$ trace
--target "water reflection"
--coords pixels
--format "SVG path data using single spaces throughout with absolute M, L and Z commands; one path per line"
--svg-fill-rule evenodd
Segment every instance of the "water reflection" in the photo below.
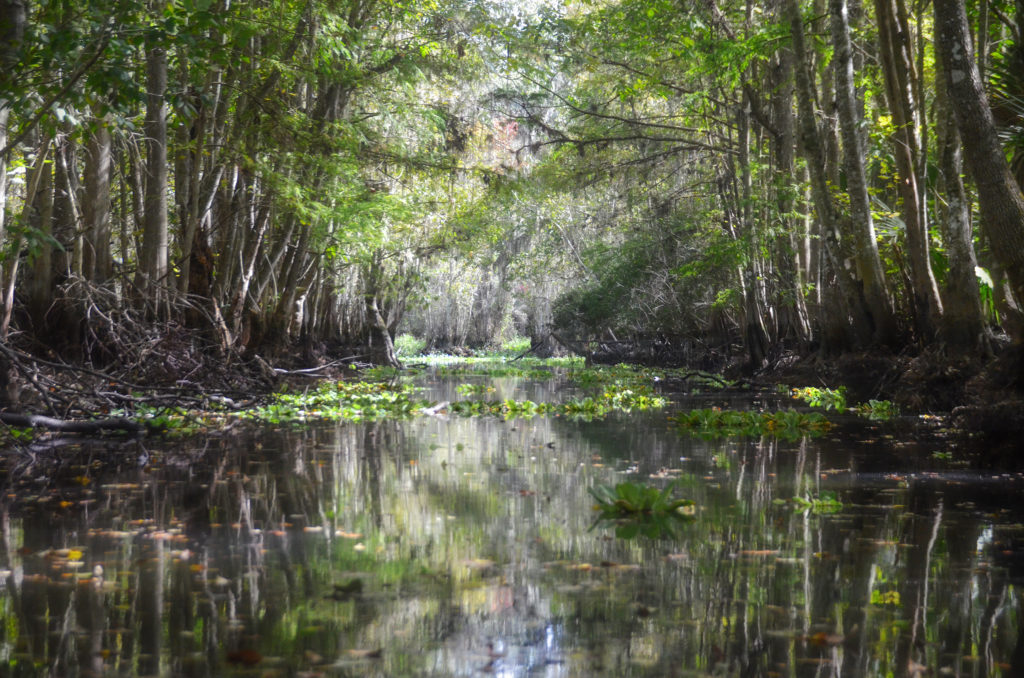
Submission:
M 165 675 L 170 676 L 401 676 L 494 674 L 508 676 L 728 676 L 1019 675 L 1024 670 L 1020 586 L 1024 569 L 1019 476 L 965 472 L 910 475 L 904 469 L 929 466 L 927 452 L 881 437 L 797 442 L 689 439 L 671 431 L 663 413 L 586 423 L 545 417 L 527 421 L 425 417 L 411 421 L 245 431 L 185 444 L 135 443 L 8 456 L 0 528 L 0 675 L 13 676 Z M 621 540 L 591 527 L 593 513 L 587 487 L 628 480 L 661 484 L 677 479 L 680 494 L 698 502 L 698 519 L 672 540 Z M 529 385 L 499 381 L 500 397 L 550 398 L 567 387 L 557 382 Z M 439 394 L 455 384 L 437 382 Z

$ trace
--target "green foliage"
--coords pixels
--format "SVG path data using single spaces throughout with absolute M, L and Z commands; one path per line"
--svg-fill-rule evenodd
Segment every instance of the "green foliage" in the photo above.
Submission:
M 464 396 L 485 394 L 494 392 L 494 387 L 487 384 L 478 383 L 474 384 L 464 383 L 456 387 L 457 393 Z
M 799 511 L 808 511 L 815 514 L 832 514 L 840 512 L 844 506 L 833 491 L 823 491 L 816 497 L 800 497 L 796 496 L 791 498 L 788 503 L 793 504 Z
M 674 529 L 677 525 L 695 521 L 694 501 L 673 498 L 676 482 L 671 483 L 661 490 L 654 487 L 627 482 L 613 486 L 599 484 L 587 490 L 597 502 L 593 509 L 600 512 L 591 529 L 600 526 L 614 526 L 617 537 L 627 539 L 641 535 L 651 538 L 674 535 Z
M 200 432 L 206 424 L 216 421 L 218 417 L 212 405 L 209 411 L 201 412 L 191 411 L 181 407 L 159 407 L 138 403 L 133 406 L 131 411 L 118 410 L 112 413 L 116 416 L 124 416 L 135 420 L 144 425 L 149 432 L 177 436 L 189 436 Z
M 448 405 L 448 411 L 461 416 L 496 416 L 503 419 L 522 418 L 529 418 L 540 415 L 552 415 L 587 420 L 603 418 L 613 412 L 643 411 L 664 408 L 669 402 L 665 399 L 640 390 L 612 388 L 607 388 L 598 397 L 573 398 L 563 403 L 538 403 L 528 400 L 514 400 L 510 399 L 486 401 L 475 400 L 469 401 L 457 401 Z
M 846 387 L 841 387 L 834 389 L 828 388 L 808 387 L 791 389 L 792 398 L 802 400 L 812 407 L 816 407 L 843 412 L 849 408 L 846 396 Z M 859 415 L 876 421 L 886 421 L 898 415 L 898 408 L 895 404 L 888 400 L 869 399 L 867 403 L 859 403 L 854 409 Z
M 900 600 L 901 600 L 899 591 L 893 590 L 886 591 L 872 590 L 871 595 L 870 604 L 878 606 L 887 606 L 889 605 L 897 607 L 901 605 Z
M 525 378 L 535 380 L 545 380 L 553 378 L 554 374 L 551 370 L 540 368 L 517 367 L 498 364 L 487 365 L 483 364 L 463 365 L 451 367 L 441 367 L 437 369 L 438 376 L 452 377 L 472 375 L 500 378 L 507 377 Z
M 279 423 L 289 421 L 305 421 L 310 419 L 349 420 L 353 421 L 412 416 L 421 408 L 430 404 L 425 401 L 413 399 L 415 389 L 409 384 L 337 381 L 323 383 L 316 388 L 302 393 L 283 393 L 275 394 L 271 403 L 246 412 L 244 416 L 272 423 Z
M 394 346 L 396 354 L 399 358 L 417 356 L 421 354 L 426 347 L 426 341 L 407 333 L 397 335 L 394 341 Z
M 841 412 L 847 410 L 846 388 L 842 386 L 836 389 L 812 387 L 808 387 L 793 389 L 792 394 L 794 398 L 802 400 L 812 407 L 819 407 L 828 410 L 835 410 Z
M 531 341 L 529 337 L 517 336 L 506 341 L 501 344 L 500 351 L 503 353 L 512 355 L 513 357 L 524 353 L 531 348 Z
M 773 413 L 730 410 L 711 408 L 693 410 L 681 413 L 672 418 L 676 425 L 681 431 L 692 432 L 702 437 L 709 438 L 736 436 L 756 437 L 768 435 L 790 440 L 798 439 L 804 436 L 815 436 L 824 434 L 831 428 L 831 424 L 823 415 L 816 413 L 804 413 L 791 410 L 779 411 Z
M 899 409 L 892 401 L 884 400 L 869 399 L 868 403 L 861 403 L 855 408 L 859 415 L 863 416 L 876 421 L 886 421 L 899 415 Z
M 991 322 L 999 322 L 999 315 L 995 305 L 994 284 L 990 274 L 986 269 L 979 266 L 975 269 L 978 282 L 982 306 L 985 315 Z

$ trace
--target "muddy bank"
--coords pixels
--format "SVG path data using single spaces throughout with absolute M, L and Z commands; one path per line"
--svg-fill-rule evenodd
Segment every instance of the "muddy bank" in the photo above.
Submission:
M 949 414 L 952 425 L 970 431 L 1004 434 L 1024 432 L 1024 380 L 1021 375 L 1024 364 L 1024 347 L 1012 345 L 1003 347 L 994 357 L 948 355 L 935 349 L 917 355 L 889 354 L 883 352 L 850 354 L 830 359 L 813 356 L 790 360 L 773 366 L 759 373 L 758 378 L 795 385 L 846 386 L 851 401 L 862 402 L 871 399 L 892 400 L 903 412 Z

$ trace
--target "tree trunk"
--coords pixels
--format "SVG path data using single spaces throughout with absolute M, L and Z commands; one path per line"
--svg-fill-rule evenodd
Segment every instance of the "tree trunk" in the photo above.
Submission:
M 112 149 L 111 136 L 105 120 L 96 120 L 96 127 L 89 136 L 86 149 L 84 174 L 85 190 L 83 201 L 83 226 L 85 233 L 85 242 L 83 254 L 83 274 L 87 280 L 99 283 L 107 282 L 112 275 L 112 259 L 110 251 L 111 229 L 111 185 Z
M 26 199 L 25 208 L 25 222 L 29 227 L 34 237 L 29 243 L 29 248 L 31 265 L 27 287 L 27 310 L 37 333 L 44 325 L 44 319 L 52 299 L 53 283 L 52 252 L 53 180 L 53 164 L 48 147 L 40 147 L 41 150 L 37 153 L 33 170 L 35 188 L 31 193 L 31 199 Z
M 386 322 L 380 311 L 378 300 L 380 293 L 380 280 L 382 273 L 379 252 L 374 254 L 372 261 L 365 275 L 366 290 L 364 295 L 366 320 L 368 327 L 368 340 L 370 352 L 370 361 L 376 365 L 396 367 L 402 367 L 396 356 L 392 339 Z
M 168 223 L 167 110 L 165 98 L 168 78 L 166 48 L 157 38 L 151 37 L 147 39 L 146 51 L 147 97 L 144 127 L 146 139 L 146 165 L 145 172 L 143 241 L 139 285 L 144 296 L 159 310 L 163 304 L 168 270 Z M 151 5 L 151 12 L 158 17 L 163 13 L 164 0 L 156 0 Z
M 915 97 L 916 76 L 909 41 L 909 26 L 902 0 L 875 0 L 879 29 L 880 54 L 889 105 L 895 128 L 892 141 L 898 174 L 898 187 L 902 202 L 902 213 L 905 226 L 910 267 L 912 312 L 919 337 L 927 341 L 932 339 L 943 312 L 936 281 L 931 267 L 927 224 L 924 220 L 924 197 L 918 183 L 918 170 L 921 153 Z
M 991 244 L 993 255 L 1004 268 L 1012 291 L 1019 305 L 1024 299 L 1024 195 L 1013 177 L 997 135 L 993 118 L 976 63 L 973 59 L 967 17 L 962 0 L 934 0 L 936 23 L 935 48 L 943 64 L 950 97 L 967 162 L 978 191 L 983 228 Z
M 831 331 L 827 333 L 833 341 L 839 341 L 840 345 L 829 347 L 840 350 L 856 345 L 865 345 L 871 341 L 875 326 L 864 300 L 862 287 L 853 277 L 854 254 L 844 241 L 840 223 L 842 217 L 838 213 L 828 180 L 824 140 L 816 122 L 812 81 L 808 65 L 809 56 L 806 47 L 801 9 L 797 0 L 785 0 L 785 11 L 791 30 L 795 62 L 794 76 L 797 98 L 800 147 L 807 161 L 813 203 L 817 214 L 825 253 L 838 287 L 842 301 L 841 309 L 832 308 L 828 318 L 823 318 L 824 323 L 842 325 L 848 337 L 840 339 Z
M 936 59 L 935 109 L 937 130 L 936 135 L 940 191 L 945 202 L 938 209 L 948 262 L 943 292 L 944 312 L 939 329 L 940 339 L 951 346 L 966 350 L 987 348 L 985 323 L 976 271 L 977 262 L 973 245 L 973 230 L 971 220 L 971 203 L 965 190 L 961 176 L 963 172 L 962 150 L 951 107 L 941 59 Z
M 850 207 L 851 228 L 855 254 L 854 258 L 857 276 L 862 286 L 864 298 L 872 321 L 874 338 L 883 345 L 895 344 L 897 333 L 895 318 L 887 292 L 876 240 L 864 165 L 864 143 L 860 132 L 862 120 L 858 112 L 857 98 L 853 74 L 853 59 L 846 0 L 830 0 L 831 28 L 834 50 L 837 107 L 844 150 L 844 161 Z
M 772 71 L 770 91 L 772 91 L 772 118 L 777 137 L 772 141 L 777 172 L 774 189 L 777 209 L 783 232 L 787 234 L 788 243 L 780 243 L 778 256 L 780 274 L 783 284 L 782 296 L 792 295 L 792 307 L 788 309 L 783 301 L 784 320 L 780 334 L 793 336 L 801 346 L 806 346 L 812 337 L 811 327 L 805 295 L 810 259 L 808 251 L 810 240 L 803 221 L 793 217 L 796 187 L 800 184 L 795 174 L 794 151 L 795 143 L 793 105 L 794 96 L 793 79 L 793 51 L 787 46 L 778 50 L 776 63 Z

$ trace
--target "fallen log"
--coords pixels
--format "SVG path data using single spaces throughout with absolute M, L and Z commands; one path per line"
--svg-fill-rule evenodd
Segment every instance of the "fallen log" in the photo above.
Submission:
M 93 420 L 64 420 L 41 415 L 0 412 L 0 423 L 21 427 L 38 427 L 65 433 L 93 433 L 110 430 L 122 431 L 137 434 L 143 433 L 147 430 L 144 425 L 136 421 L 122 417 Z

